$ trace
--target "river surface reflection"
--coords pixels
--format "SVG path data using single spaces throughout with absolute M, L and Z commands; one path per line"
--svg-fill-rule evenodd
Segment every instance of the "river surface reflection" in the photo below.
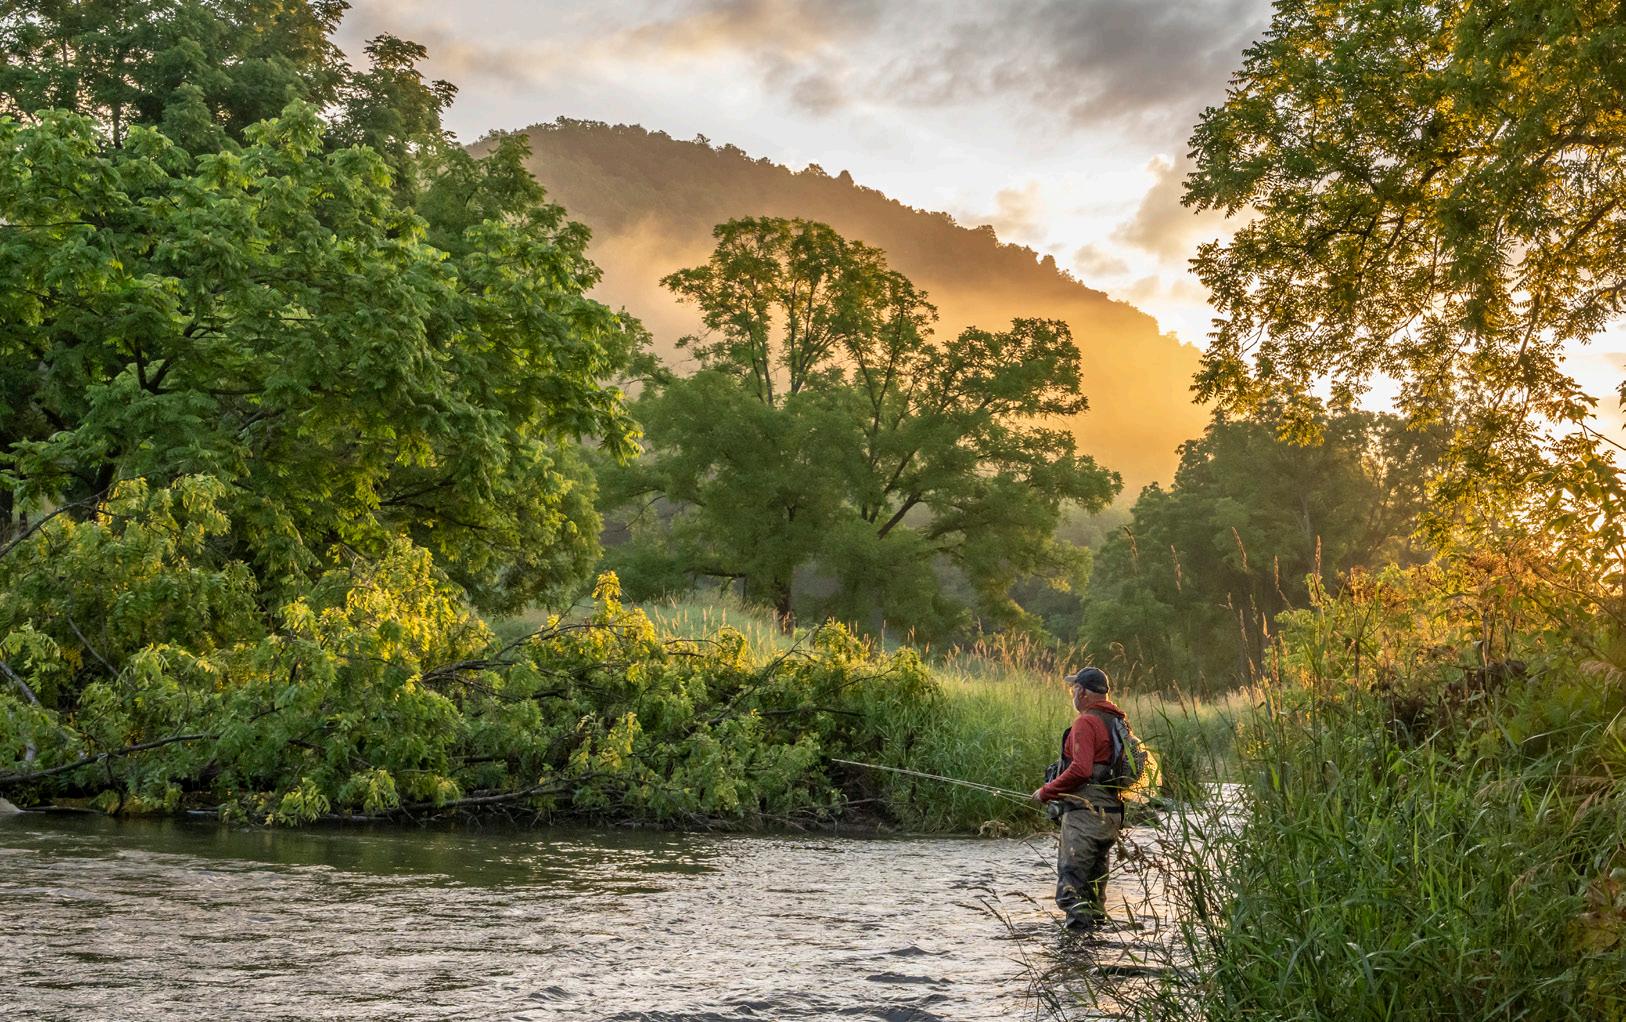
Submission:
M 893 1022 L 1030 1018 L 1042 1012 L 1029 980 L 1032 957 L 1058 938 L 1049 904 L 1055 840 L 703 835 L 611 830 L 332 828 L 272 831 L 186 821 L 115 820 L 88 814 L 24 814 L 0 818 L 0 934 L 9 972 L 0 988 L 0 1016 L 9 1022 L 87 1020 L 535 1019 L 648 1020 L 881 1019 Z M 1142 896 L 1133 872 L 1115 878 L 1119 898 Z

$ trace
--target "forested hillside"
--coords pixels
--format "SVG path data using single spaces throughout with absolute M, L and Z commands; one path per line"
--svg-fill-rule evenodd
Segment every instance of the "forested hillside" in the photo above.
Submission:
M 939 310 L 938 334 L 952 336 L 968 324 L 1000 330 L 1015 316 L 1065 319 L 1083 354 L 1083 387 L 1090 410 L 1070 420 L 1082 450 L 1123 475 L 1130 496 L 1148 481 L 1169 479 L 1177 462 L 1176 445 L 1201 433 L 1207 414 L 1191 401 L 1190 380 L 1197 364 L 1198 350 L 1161 332 L 1151 316 L 1086 286 L 1028 248 L 1000 243 L 990 227 L 964 228 L 946 214 L 913 209 L 857 183 L 844 171 L 833 177 L 814 165 L 799 172 L 751 157 L 737 147 L 679 140 L 638 127 L 561 119 L 525 130 L 533 151 L 531 167 L 551 197 L 594 231 L 589 253 L 605 274 L 594 296 L 635 313 L 653 333 L 657 349 L 669 355 L 677 338 L 698 328 L 698 317 L 657 284 L 663 275 L 703 260 L 713 245 L 712 227 L 734 217 L 763 215 L 814 219 L 885 251 L 892 265 L 926 291 Z

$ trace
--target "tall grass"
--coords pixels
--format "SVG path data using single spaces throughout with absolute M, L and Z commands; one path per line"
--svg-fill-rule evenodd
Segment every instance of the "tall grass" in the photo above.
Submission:
M 693 594 L 640 604 L 640 608 L 651 620 L 661 634 L 677 637 L 704 637 L 713 635 L 723 627 L 742 633 L 754 650 L 765 652 L 783 652 L 808 635 L 807 627 L 787 633 L 777 622 L 772 611 L 757 605 L 749 604 L 730 594 L 704 596 Z
M 885 764 L 1025 792 L 1042 784 L 1045 767 L 1057 757 L 1061 732 L 1074 718 L 1062 676 L 1067 667 L 1037 644 L 985 642 L 926 656 L 940 696 L 879 723 L 891 737 Z M 1246 693 L 1210 702 L 1178 701 L 1158 697 L 1114 694 L 1138 733 L 1159 758 L 1164 792 L 1191 798 L 1205 781 L 1230 774 L 1234 760 L 1235 721 L 1250 703 Z M 842 766 L 832 772 L 858 804 L 853 808 L 876 807 L 911 829 L 942 831 L 1021 832 L 1050 826 L 1036 806 L 946 783 Z M 808 638 L 807 627 L 787 635 L 766 610 L 726 598 L 688 597 L 649 603 L 641 607 L 662 634 L 692 638 L 709 636 L 726 627 L 741 632 L 760 654 L 782 653 Z
M 643 603 L 638 606 L 664 636 L 694 638 L 714 635 L 719 629 L 728 628 L 743 634 L 754 650 L 782 652 L 807 635 L 807 628 L 789 634 L 777 624 L 771 611 L 756 605 L 748 604 L 729 594 L 704 595 L 693 594 Z M 512 639 L 542 627 L 550 615 L 541 611 L 530 611 L 494 622 L 493 629 L 503 639 Z M 573 618 L 585 612 L 586 604 L 581 604 L 563 615 L 567 618 Z
M 1248 723 L 1248 764 L 1258 772 L 1241 805 L 1244 821 L 1235 835 L 1217 835 L 1212 827 L 1191 827 L 1176 855 L 1183 888 L 1182 949 L 1195 964 L 1196 982 L 1168 985 L 1140 999 L 1140 1017 L 1213 1021 L 1275 1019 L 1391 1022 L 1454 1019 L 1626 1020 L 1626 790 L 1618 783 L 1577 773 L 1573 755 L 1456 757 L 1450 748 L 1405 745 L 1389 732 L 1383 702 L 1364 698 L 1317 705 L 1294 693 Z
M 1167 983 L 1109 992 L 1137 1018 L 1217 1022 L 1272 1019 L 1396 1022 L 1448 1019 L 1626 1020 L 1626 673 L 1578 655 L 1585 635 L 1550 632 L 1518 651 L 1529 660 L 1484 665 L 1482 645 L 1449 643 L 1451 622 L 1421 613 L 1403 583 L 1332 601 L 1288 628 L 1279 667 L 1242 729 L 1240 813 L 1231 822 L 1189 816 L 1167 864 L 1182 910 L 1166 957 Z M 1462 651 L 1476 649 L 1482 658 L 1475 668 Z
M 1060 734 L 1075 717 L 1061 673 L 1010 656 L 995 658 L 985 650 L 952 652 L 930 665 L 948 710 L 931 721 L 908 721 L 919 736 L 908 757 L 916 768 L 1029 791 L 1042 782 L 1045 767 L 1059 755 Z M 1152 749 L 1158 761 L 1162 794 L 1189 800 L 1198 796 L 1207 782 L 1228 777 L 1233 771 L 1235 722 L 1250 704 L 1246 692 L 1214 701 L 1172 700 L 1155 695 L 1115 692 L 1113 698 L 1127 715 L 1137 735 Z M 963 819 L 978 809 L 995 809 L 974 792 L 955 789 L 922 797 L 934 816 Z M 1020 822 L 1022 815 L 1002 811 L 989 817 L 1010 824 Z M 1044 820 L 1028 812 L 1028 823 Z

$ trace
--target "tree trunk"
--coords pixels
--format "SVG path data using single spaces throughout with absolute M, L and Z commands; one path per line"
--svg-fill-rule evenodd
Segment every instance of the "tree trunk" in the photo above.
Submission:
M 781 629 L 788 633 L 793 630 L 795 619 L 792 601 L 792 588 L 789 582 L 776 582 L 774 586 L 775 598 L 775 613 Z

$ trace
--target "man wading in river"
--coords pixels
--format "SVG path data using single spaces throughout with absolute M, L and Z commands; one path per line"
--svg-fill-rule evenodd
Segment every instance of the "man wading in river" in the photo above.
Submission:
M 1112 849 L 1123 825 L 1122 787 L 1112 783 L 1116 757 L 1121 759 L 1128 728 L 1124 713 L 1106 698 L 1109 687 L 1108 676 L 1099 668 L 1087 667 L 1065 678 L 1078 716 L 1063 735 L 1061 758 L 1051 770 L 1056 776 L 1032 794 L 1036 802 L 1055 803 L 1061 814 L 1056 904 L 1067 913 L 1066 927 L 1079 930 L 1094 928 L 1106 920 L 1104 896 Z M 1121 729 L 1117 744 L 1113 739 L 1113 729 Z

